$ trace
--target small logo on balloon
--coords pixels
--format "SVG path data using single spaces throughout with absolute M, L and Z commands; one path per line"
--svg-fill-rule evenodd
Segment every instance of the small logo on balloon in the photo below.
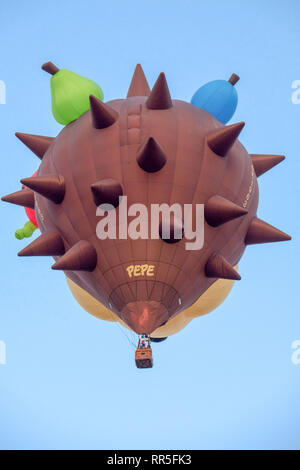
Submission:
M 143 265 L 137 264 L 135 265 L 131 265 L 126 268 L 127 273 L 130 278 L 135 277 L 146 276 L 151 277 L 155 275 L 155 265 L 141 264 Z

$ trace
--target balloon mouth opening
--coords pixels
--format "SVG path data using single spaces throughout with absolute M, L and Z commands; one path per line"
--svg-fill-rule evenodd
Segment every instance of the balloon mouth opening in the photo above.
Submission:
M 138 334 L 150 334 L 156 329 L 161 326 L 169 320 L 170 314 L 168 310 L 162 303 L 155 301 L 137 301 L 133 302 L 129 302 L 123 309 L 120 314 L 120 316 L 125 323 L 134 331 Z

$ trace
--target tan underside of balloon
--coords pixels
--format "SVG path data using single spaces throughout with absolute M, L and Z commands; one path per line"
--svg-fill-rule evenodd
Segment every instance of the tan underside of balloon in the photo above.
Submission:
M 229 280 L 219 279 L 208 288 L 194 304 L 168 321 L 165 325 L 155 330 L 151 335 L 153 337 L 166 337 L 175 334 L 185 327 L 193 318 L 207 314 L 216 308 L 225 300 L 233 286 L 234 282 L 233 280 Z M 76 301 L 89 313 L 102 320 L 114 322 L 118 322 L 123 326 L 130 329 L 120 318 L 108 309 L 91 295 L 67 277 L 66 277 L 68 285 Z M 235 266 L 236 271 L 239 266 Z

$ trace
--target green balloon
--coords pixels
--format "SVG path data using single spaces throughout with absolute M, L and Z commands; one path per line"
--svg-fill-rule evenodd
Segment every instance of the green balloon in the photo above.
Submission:
M 24 236 L 28 238 L 32 236 L 32 235 L 36 229 L 37 228 L 31 221 L 27 221 L 24 226 L 23 229 Z
M 29 228 L 24 227 L 23 231 L 24 237 L 28 238 L 31 237 L 32 233 L 31 229 Z
M 83 114 L 90 109 L 89 95 L 93 95 L 102 101 L 105 98 L 102 90 L 98 84 L 91 80 L 65 69 L 60 69 L 51 78 L 50 84 L 51 88 L 51 101 L 53 117 L 61 124 L 66 125 L 77 119 Z
M 23 233 L 23 229 L 20 229 L 16 230 L 15 234 L 15 238 L 19 239 L 17 240 L 22 240 L 24 237 Z
M 16 230 L 15 235 L 16 238 L 20 240 L 24 239 L 24 237 L 28 238 L 31 237 L 34 232 L 37 228 L 31 221 L 27 221 L 24 225 L 24 227 L 20 229 Z

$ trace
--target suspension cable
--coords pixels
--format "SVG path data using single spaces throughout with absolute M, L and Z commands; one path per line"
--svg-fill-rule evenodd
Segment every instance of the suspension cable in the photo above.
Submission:
M 122 333 L 127 339 L 129 343 L 134 349 L 135 351 L 137 347 L 137 346 L 138 345 L 134 344 L 130 337 L 129 337 L 125 331 L 126 330 L 122 328 L 118 321 L 116 322 L 115 322 Z

